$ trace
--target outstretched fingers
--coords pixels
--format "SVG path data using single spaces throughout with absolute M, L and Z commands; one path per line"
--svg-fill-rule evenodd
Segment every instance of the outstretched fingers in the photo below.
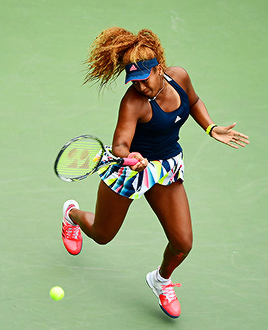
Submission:
M 232 136 L 229 142 L 231 142 L 237 144 L 238 146 L 235 146 L 237 149 L 238 147 L 239 146 L 244 147 L 246 146 L 244 145 L 251 143 L 248 140 L 249 137 L 239 132 L 232 130 L 233 135 Z M 235 145 L 231 145 L 231 146 L 235 147 L 233 146 Z
M 234 124 L 224 127 L 218 126 L 213 129 L 212 133 L 212 137 L 221 142 L 233 148 L 238 149 L 240 145 L 240 147 L 245 147 L 245 145 L 249 144 L 249 140 L 248 142 L 249 137 L 246 135 L 236 131 L 233 129 L 236 124 L 237 123 L 232 123 Z

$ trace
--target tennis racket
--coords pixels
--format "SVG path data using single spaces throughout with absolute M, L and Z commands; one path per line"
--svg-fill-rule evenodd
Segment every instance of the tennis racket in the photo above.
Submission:
M 97 137 L 90 135 L 80 135 L 68 141 L 61 149 L 55 161 L 54 168 L 56 175 L 61 179 L 68 182 L 77 181 L 84 179 L 97 171 L 102 167 L 109 164 L 114 163 L 124 166 L 132 166 L 140 162 L 134 158 L 123 158 L 114 156 L 109 148 L 104 146 L 102 142 Z

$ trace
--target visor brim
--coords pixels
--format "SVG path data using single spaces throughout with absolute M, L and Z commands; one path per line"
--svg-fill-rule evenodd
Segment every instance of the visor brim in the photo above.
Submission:
M 152 67 L 150 71 L 147 70 L 145 71 L 134 72 L 136 71 L 131 72 L 126 75 L 125 84 L 126 84 L 131 81 L 140 81 L 148 79 L 150 76 L 152 71 Z

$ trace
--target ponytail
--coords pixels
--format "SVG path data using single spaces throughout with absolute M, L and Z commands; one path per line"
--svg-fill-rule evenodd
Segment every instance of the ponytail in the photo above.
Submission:
M 88 82 L 94 82 L 99 83 L 100 88 L 104 87 L 108 82 L 110 83 L 117 79 L 127 64 L 151 59 L 156 57 L 159 63 L 165 71 L 166 66 L 164 50 L 158 37 L 151 30 L 143 29 L 136 35 L 122 28 L 117 27 L 113 27 L 102 32 L 94 41 L 90 48 L 89 55 L 85 62 L 87 72 L 85 77 L 84 84 Z

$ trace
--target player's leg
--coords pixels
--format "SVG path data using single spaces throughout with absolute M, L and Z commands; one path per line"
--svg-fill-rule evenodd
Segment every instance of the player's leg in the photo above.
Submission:
M 169 242 L 165 250 L 162 263 L 160 269 L 147 274 L 147 282 L 154 292 L 159 298 L 159 303 L 164 312 L 173 317 L 178 317 L 180 314 L 180 304 L 176 297 L 170 277 L 172 273 L 182 262 L 186 258 L 190 251 L 192 246 L 192 229 L 190 213 L 187 197 L 182 183 L 179 181 L 168 186 L 155 185 L 144 195 L 159 219 L 167 236 Z
M 99 187 L 95 211 L 95 214 L 91 212 L 87 212 L 80 210 L 77 202 L 73 200 L 67 201 L 64 205 L 63 211 L 64 215 L 63 220 L 62 236 L 63 242 L 68 252 L 73 255 L 79 254 L 82 248 L 82 237 L 80 227 L 84 233 L 95 241 L 100 244 L 105 244 L 112 240 L 119 230 L 123 222 L 132 200 L 115 193 L 101 180 Z
M 75 208 L 70 211 L 69 215 L 72 220 L 79 225 L 82 230 L 86 235 L 94 240 L 100 244 L 105 244 L 112 240 L 119 230 L 123 222 L 128 210 L 132 200 L 113 192 L 102 180 L 99 185 L 98 193 L 95 211 L 95 214 L 90 212 L 85 212 Z
M 193 237 L 192 236 L 192 230 L 191 219 L 188 201 L 184 187 L 182 183 L 179 181 L 167 186 L 157 185 L 153 186 L 146 194 L 146 198 L 160 221 L 167 236 L 169 242 L 165 251 L 160 273 L 162 277 L 169 278 L 174 270 L 187 256 L 191 250 Z

